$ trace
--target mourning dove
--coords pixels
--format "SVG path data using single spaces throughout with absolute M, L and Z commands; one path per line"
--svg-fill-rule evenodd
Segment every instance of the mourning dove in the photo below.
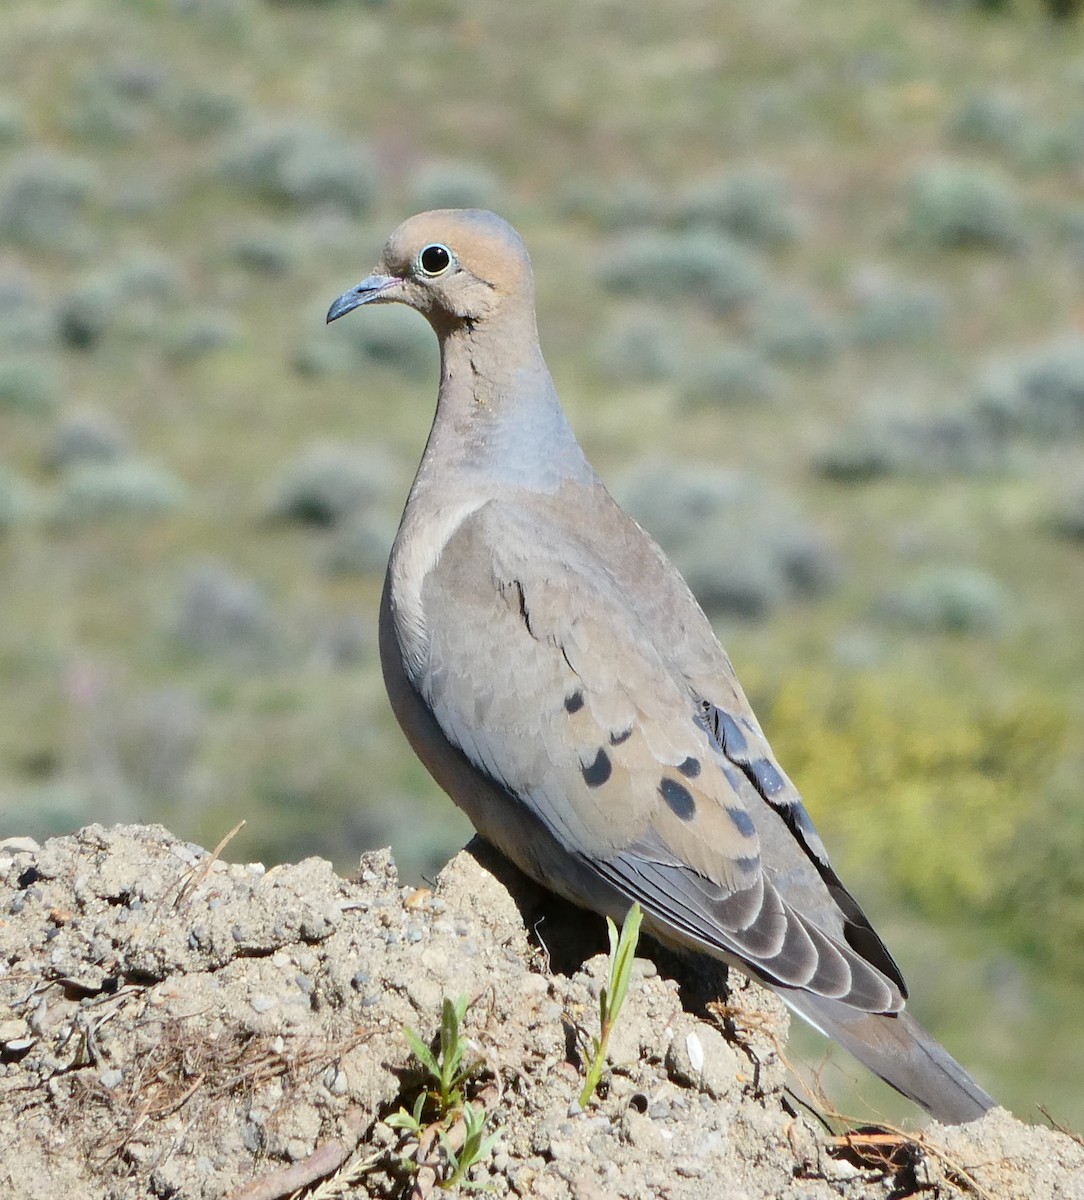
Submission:
M 331 304 L 328 323 L 365 304 L 405 303 L 426 317 L 440 341 L 441 376 L 435 418 L 390 556 L 380 611 L 380 652 L 385 681 L 395 714 L 418 757 L 485 839 L 537 882 L 578 905 L 621 920 L 634 901 L 643 908 L 645 930 L 663 942 L 713 955 L 774 989 L 790 1007 L 943 1123 L 978 1119 L 995 1102 L 904 1009 L 907 992 L 899 967 L 832 866 L 795 787 L 778 765 L 722 647 L 685 582 L 654 540 L 616 504 L 585 457 L 560 405 L 538 343 L 530 260 L 512 226 L 485 210 L 440 210 L 411 217 L 391 235 L 376 270 Z

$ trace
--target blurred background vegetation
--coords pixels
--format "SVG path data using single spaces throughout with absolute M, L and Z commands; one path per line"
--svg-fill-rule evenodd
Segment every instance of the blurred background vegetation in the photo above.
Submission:
M 231 855 L 275 861 L 320 852 L 348 871 L 359 850 L 390 842 L 408 878 L 434 871 L 469 831 L 405 747 L 387 710 L 375 655 L 376 606 L 384 560 L 431 415 L 437 359 L 431 333 L 416 314 L 385 309 L 325 330 L 327 303 L 370 269 L 389 231 L 409 212 L 444 204 L 493 206 L 517 224 L 534 252 L 544 346 L 571 417 L 597 467 L 681 565 L 717 624 L 784 764 L 800 785 L 834 855 L 912 978 L 915 1010 L 1022 1117 L 1047 1104 L 1058 1118 L 1084 1125 L 1084 750 L 1084 39 L 1037 3 L 657 0 L 370 0 L 4 0 L 0 79 L 0 834 L 46 835 L 92 821 L 157 820 L 206 846 L 246 817 Z

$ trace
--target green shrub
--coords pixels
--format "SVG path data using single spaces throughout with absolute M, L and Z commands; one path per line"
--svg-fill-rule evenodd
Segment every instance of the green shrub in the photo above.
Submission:
M 324 570 L 333 575 L 382 575 L 387 565 L 397 528 L 397 521 L 386 512 L 378 509 L 365 509 L 355 513 L 346 520 L 323 555 L 322 562 Z
M 682 360 L 680 341 L 675 330 L 668 322 L 649 312 L 634 312 L 620 315 L 599 338 L 593 348 L 593 357 L 602 373 L 617 383 L 657 382 L 672 379 L 678 373 Z
M 29 151 L 8 165 L 0 186 L 0 241 L 6 240 L 29 249 L 45 251 L 82 251 L 90 234 L 87 222 L 90 206 L 96 194 L 96 175 L 85 161 L 39 151 Z
M 796 232 L 794 220 L 788 211 L 786 191 L 779 180 L 764 171 L 708 177 L 693 184 L 678 202 L 676 217 L 679 225 L 688 228 L 705 228 L 723 232 L 741 241 L 768 248 L 791 241 Z
M 256 274 L 272 277 L 285 276 L 293 267 L 297 258 L 297 252 L 292 240 L 280 230 L 262 227 L 253 229 L 236 240 L 231 249 L 232 256 L 238 264 Z
M 849 336 L 856 345 L 876 347 L 920 342 L 935 336 L 944 326 L 947 307 L 943 296 L 932 287 L 885 280 L 881 280 L 859 290 L 858 305 L 850 321 Z
M 210 562 L 195 565 L 188 569 L 180 587 L 170 628 L 173 636 L 186 650 L 197 654 L 249 662 L 266 659 L 276 645 L 275 624 L 269 599 L 264 591 L 254 580 L 240 576 L 222 564 Z
M 973 412 L 959 411 L 931 415 L 911 414 L 885 416 L 877 414 L 855 420 L 837 433 L 833 441 L 816 457 L 816 467 L 821 476 L 840 483 L 859 483 L 894 475 L 918 477 L 975 473 L 1003 469 L 1010 461 L 1004 438 Z
M 238 99 L 228 93 L 196 84 L 169 90 L 167 103 L 163 105 L 163 112 L 178 128 L 181 132 L 194 137 L 207 135 L 232 126 L 238 121 L 243 111 L 243 105 Z
M 779 497 L 771 496 L 745 476 L 712 468 L 695 469 L 661 462 L 649 462 L 632 473 L 618 490 L 619 498 L 632 515 L 656 538 L 681 571 L 702 606 L 710 613 L 760 618 L 789 598 L 824 591 L 834 584 L 838 571 L 835 556 L 817 535 Z
M 1009 604 L 1007 595 L 999 583 L 985 572 L 965 565 L 927 568 L 898 589 L 885 595 L 878 604 L 878 611 L 889 621 L 923 632 L 971 635 L 990 635 L 1001 631 L 1007 623 Z
M 600 271 L 600 281 L 607 290 L 657 300 L 680 300 L 707 303 L 720 312 L 731 310 L 753 299 L 762 290 L 763 278 L 759 265 L 749 253 L 734 241 L 701 231 L 679 233 L 647 232 L 627 236 L 611 246 Z
M 372 448 L 357 448 L 335 442 L 318 442 L 307 447 L 287 469 L 271 490 L 267 511 L 268 517 L 319 526 L 336 526 L 360 512 L 382 503 L 397 487 L 398 473 L 386 454 Z
M 106 464 L 119 462 L 131 452 L 130 438 L 111 414 L 92 410 L 83 410 L 66 414 L 52 430 L 43 455 L 43 465 L 47 470 L 61 472 L 88 464 Z
M 616 231 L 656 224 L 664 218 L 666 206 L 656 187 L 642 179 L 626 176 L 603 182 L 574 178 L 566 184 L 558 196 L 558 209 L 562 215 L 590 222 L 600 229 Z
M 1023 139 L 1028 136 L 1030 123 L 1027 112 L 1019 98 L 1005 91 L 982 91 L 968 96 L 952 115 L 949 121 L 949 134 L 956 140 L 964 144 L 988 150 L 1015 153 Z
M 27 124 L 21 108 L 18 104 L 5 97 L 0 97 L 0 145 L 10 146 L 23 140 L 27 132 Z
M 501 185 L 496 175 L 485 166 L 457 161 L 437 161 L 423 165 L 411 178 L 408 189 L 412 207 L 418 211 L 445 208 L 481 208 L 498 210 L 504 207 Z
M 1084 339 L 1075 335 L 1063 339 L 1016 360 L 1005 361 L 987 370 L 976 389 L 975 410 L 997 430 L 1028 435 L 1044 441 L 1084 433 Z
M 436 378 L 439 368 L 439 353 L 436 340 L 428 324 L 415 313 L 402 306 L 384 306 L 366 312 L 365 319 L 354 322 L 344 335 L 352 344 L 359 368 L 375 365 L 395 370 L 412 379 L 431 380 Z
M 170 323 L 163 332 L 164 347 L 171 360 L 179 365 L 189 363 L 237 344 L 240 339 L 240 331 L 231 313 L 209 311 L 194 313 Z
M 59 392 L 55 376 L 48 363 L 33 359 L 19 358 L 0 361 L 0 413 L 5 409 L 33 413 L 47 412 L 53 408 L 58 400 Z
M 1006 250 L 1019 247 L 1024 241 L 1025 227 L 1016 195 L 1011 186 L 1002 176 L 983 169 L 952 164 L 942 164 L 925 168 L 912 179 L 909 190 L 907 231 L 911 239 L 919 244 L 943 248 L 973 247 Z
M 839 351 L 841 341 L 836 325 L 830 318 L 818 312 L 801 296 L 784 296 L 773 299 L 757 316 L 756 339 L 764 354 L 771 360 L 792 365 L 811 366 L 823 365 Z
M 147 103 L 162 86 L 162 74 L 153 68 L 133 65 L 126 68 L 97 66 L 86 71 L 73 90 L 73 94 L 63 110 L 62 122 L 68 131 L 81 140 L 93 143 L 124 143 L 146 133 L 150 127 Z
M 364 213 L 371 206 L 375 185 L 375 169 L 365 149 L 329 129 L 294 123 L 282 123 L 251 127 L 234 141 L 222 159 L 222 174 L 234 185 L 264 200 L 306 208 L 334 206 L 356 215 Z
M 1054 514 L 1053 525 L 1056 532 L 1069 539 L 1084 542 L 1084 482 L 1078 481 L 1068 488 L 1057 506 Z
M 92 351 L 109 334 L 120 332 L 138 338 L 157 335 L 164 318 L 173 318 L 185 288 L 181 273 L 165 256 L 150 253 L 132 255 L 111 267 L 100 270 L 86 277 L 60 301 L 56 311 L 57 330 L 61 341 L 71 349 Z
M 116 319 L 121 306 L 121 299 L 112 284 L 100 278 L 94 278 L 86 281 L 75 288 L 58 305 L 56 316 L 58 334 L 62 343 L 72 350 L 93 350 Z
M 174 475 L 149 463 L 131 459 L 124 459 L 116 462 L 92 463 L 86 462 L 76 467 L 64 476 L 51 513 L 54 523 L 67 526 L 116 518 L 152 518 L 161 516 L 178 508 L 184 501 L 184 488 Z
M 1060 847 L 1079 861 L 1079 843 L 1056 813 L 1058 794 L 1049 783 L 1066 730 L 1067 713 L 1047 695 L 1001 700 L 974 695 L 964 698 L 907 676 L 799 672 L 754 700 L 777 754 L 801 790 L 828 845 L 843 848 L 842 874 L 862 871 L 888 885 L 933 922 L 974 924 L 991 931 L 997 919 L 1003 936 L 1018 942 L 1042 942 L 1048 957 L 1084 971 L 1084 943 L 1065 937 L 1061 915 L 1070 893 L 1062 876 L 1043 885 L 1041 901 L 1030 895 L 1026 915 L 1017 902 L 1027 885 L 1021 854 L 1036 867 Z M 1074 899 L 1076 928 L 1083 928 L 1084 906 Z M 1069 877 L 1081 879 L 1080 867 L 1075 865 Z
M 33 495 L 29 486 L 0 464 L 0 535 L 18 525 L 32 514 L 34 507 Z
M 702 357 L 687 359 L 681 378 L 681 396 L 686 405 L 728 407 L 734 405 L 763 403 L 772 399 L 778 392 L 778 380 L 775 372 L 759 352 L 734 346 L 727 346 L 716 349 Z
M 40 305 L 32 278 L 27 274 L 13 267 L 0 267 L 0 352 L 7 350 L 39 350 L 51 340 L 52 326 L 47 313 Z

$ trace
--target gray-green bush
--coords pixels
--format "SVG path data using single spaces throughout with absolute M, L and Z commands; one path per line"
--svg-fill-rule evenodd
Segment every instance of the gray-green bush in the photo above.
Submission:
M 223 155 L 221 166 L 223 177 L 229 182 L 266 201 L 304 208 L 335 206 L 355 215 L 365 213 L 372 203 L 375 187 L 375 167 L 365 148 L 331 129 L 289 121 L 250 127 L 235 139 Z
M 117 518 L 154 518 L 162 516 L 180 507 L 185 500 L 185 489 L 176 476 L 160 467 L 136 459 L 123 459 L 113 462 L 84 462 L 64 475 L 51 509 L 51 518 L 57 525 L 70 526 Z
M 778 393 L 779 381 L 776 372 L 759 351 L 737 346 L 721 346 L 701 356 L 688 357 L 681 373 L 680 393 L 683 401 L 690 406 L 725 406 L 762 403 L 772 399 Z
M 713 176 L 697 181 L 686 191 L 677 204 L 676 219 L 679 225 L 686 228 L 706 228 L 724 232 L 741 241 L 768 248 L 775 247 L 790 241 L 796 234 L 795 220 L 789 210 L 786 190 L 780 180 L 764 171 Z
M 112 414 L 94 409 L 84 409 L 64 414 L 51 431 L 43 453 L 43 465 L 46 470 L 57 472 L 67 471 L 86 464 L 116 463 L 131 452 L 131 439 Z
M 778 296 L 765 304 L 757 316 L 755 338 L 764 354 L 773 361 L 798 366 L 818 366 L 827 363 L 840 349 L 841 337 L 835 321 L 815 308 L 802 296 Z
M 59 399 L 59 387 L 55 373 L 50 363 L 35 358 L 19 357 L 8 359 L 0 359 L 0 413 L 5 409 L 33 413 L 47 412 L 53 408 Z
M 815 460 L 816 469 L 822 476 L 840 483 L 861 483 L 888 476 L 924 477 L 995 471 L 1010 465 L 1010 458 L 1004 437 L 972 411 L 960 409 L 954 412 L 888 415 L 876 413 L 856 419 L 838 431 L 831 443 L 823 448 Z
M 970 635 L 989 635 L 1001 632 L 1009 617 L 1009 599 L 1003 587 L 989 574 L 973 566 L 954 566 L 927 567 L 897 589 L 883 596 L 877 606 L 878 615 L 890 622 L 922 632 Z
M 412 176 L 408 189 L 411 205 L 417 211 L 440 208 L 482 208 L 501 211 L 505 206 L 500 181 L 493 171 L 482 165 L 452 160 L 425 163 Z
M 0 186 L 0 242 L 6 240 L 28 249 L 50 252 L 78 252 L 84 249 L 90 236 L 88 222 L 89 212 L 97 190 L 97 176 L 93 168 L 83 160 L 40 150 L 31 150 L 9 163 Z
M 399 474 L 386 453 L 373 448 L 360 448 L 333 442 L 317 442 L 305 448 L 272 487 L 266 509 L 268 517 L 323 527 L 336 526 L 362 510 L 381 505 L 396 488 Z
M 616 318 L 594 343 L 593 356 L 598 367 L 605 376 L 619 384 L 634 384 L 640 382 L 659 382 L 672 379 L 679 371 L 683 356 L 679 335 L 663 315 L 647 311 L 625 313 Z
M 600 266 L 600 281 L 607 290 L 659 300 L 681 300 L 706 302 L 720 312 L 727 312 L 753 299 L 763 289 L 763 272 L 757 260 L 738 243 L 726 237 L 697 230 L 677 233 L 655 231 L 630 234 L 611 245 Z
M 1043 440 L 1077 436 L 1084 433 L 1084 338 L 1073 334 L 1017 359 L 1004 361 L 986 370 L 977 386 L 975 400 L 976 411 L 996 430 L 1027 435 Z
M 1004 176 L 986 169 L 949 163 L 928 166 L 913 176 L 908 189 L 907 234 L 911 240 L 920 245 L 951 249 L 971 247 L 998 250 L 1013 250 L 1023 244 L 1026 229 L 1016 191 Z
M 679 567 L 699 601 L 710 614 L 760 618 L 788 599 L 821 592 L 833 587 L 838 575 L 838 561 L 826 543 L 779 497 L 770 494 L 746 476 L 710 467 L 690 469 L 675 463 L 649 462 L 633 472 L 618 490 L 619 499 L 656 538 Z

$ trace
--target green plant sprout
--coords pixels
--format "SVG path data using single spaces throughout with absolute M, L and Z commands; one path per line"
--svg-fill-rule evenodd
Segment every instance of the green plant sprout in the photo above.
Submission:
M 486 1136 L 485 1128 L 491 1114 L 480 1105 L 474 1106 L 464 1102 L 461 1113 L 465 1130 L 464 1142 L 460 1150 L 456 1151 L 447 1134 L 440 1132 L 438 1138 L 451 1166 L 451 1174 L 438 1185 L 445 1189 L 461 1186 L 468 1190 L 480 1190 L 487 1186 L 464 1179 L 471 1167 L 485 1159 L 492 1151 L 502 1132 L 498 1129 Z
M 441 1117 L 463 1105 L 462 1086 L 480 1067 L 481 1059 L 467 1057 L 467 1047 L 461 1033 L 461 1025 L 470 1000 L 465 995 L 453 1000 L 445 996 L 443 1000 L 438 1053 L 434 1053 L 412 1027 L 404 1027 L 404 1036 L 413 1054 L 428 1074 L 434 1086 L 429 1088 L 426 1094 L 432 1098 Z
M 643 913 L 638 903 L 634 903 L 626 915 L 619 936 L 614 921 L 607 916 L 607 923 L 610 951 L 608 980 L 600 995 L 600 1034 L 592 1040 L 592 1055 L 578 1103 L 581 1109 L 586 1108 L 598 1086 L 604 1067 L 609 1040 L 628 992 Z
M 403 1130 L 420 1139 L 425 1127 L 422 1116 L 430 1094 L 426 1091 L 421 1091 L 416 1099 L 412 1112 L 408 1112 L 402 1107 L 395 1113 L 387 1117 L 385 1122 L 389 1127 Z
M 404 1027 L 403 1034 L 409 1048 L 428 1076 L 428 1086 L 417 1095 L 411 1112 L 402 1107 L 386 1119 L 387 1126 L 403 1131 L 416 1140 L 419 1148 L 430 1143 L 434 1132 L 447 1161 L 448 1177 L 435 1180 L 442 1189 L 461 1187 L 470 1191 L 484 1187 L 465 1178 L 470 1169 L 490 1154 L 501 1133 L 500 1129 L 485 1133 L 491 1115 L 482 1104 L 472 1104 L 463 1098 L 463 1088 L 483 1063 L 480 1058 L 468 1056 L 468 1048 L 462 1035 L 462 1022 L 469 1003 L 468 997 L 462 996 L 454 1000 L 443 998 L 438 1052 L 434 1053 L 413 1028 Z M 417 1172 L 422 1165 L 402 1154 L 398 1159 L 408 1171 Z M 457 1151 L 453 1139 L 458 1121 L 462 1123 L 462 1143 Z M 425 1111 L 429 1104 L 437 1110 L 434 1121 L 426 1122 Z M 435 1164 L 425 1163 L 435 1171 Z

